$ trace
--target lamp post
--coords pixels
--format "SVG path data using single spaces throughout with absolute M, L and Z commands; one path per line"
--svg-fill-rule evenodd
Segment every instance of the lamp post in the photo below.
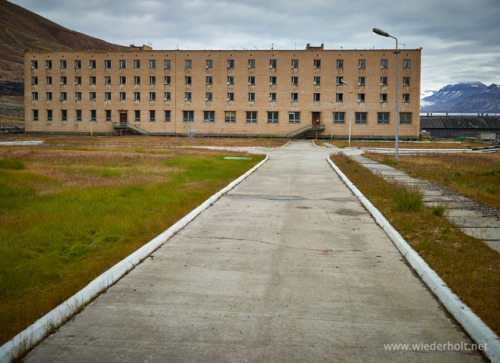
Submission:
M 398 107 L 398 56 L 398 40 L 397 38 L 382 30 L 377 28 L 373 28 L 373 32 L 379 35 L 392 38 L 396 40 L 396 52 L 395 50 L 396 58 L 396 101 L 395 105 L 396 109 L 396 119 L 395 138 L 395 158 L 396 164 L 398 161 L 398 126 L 399 122 Z
M 349 148 L 351 145 L 351 126 L 352 108 L 352 101 L 353 87 L 349 84 L 343 80 L 340 82 L 350 87 L 350 100 L 349 119 L 349 129 L 348 144 Z

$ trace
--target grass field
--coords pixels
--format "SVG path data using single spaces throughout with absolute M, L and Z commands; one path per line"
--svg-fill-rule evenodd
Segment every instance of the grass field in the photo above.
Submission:
M 212 195 L 260 161 L 263 156 L 250 156 L 250 160 L 228 160 L 223 157 L 236 153 L 195 149 L 148 147 L 142 137 L 140 148 L 132 137 L 119 147 L 107 147 L 108 140 L 99 140 L 101 146 L 91 146 L 92 138 L 79 137 L 79 142 L 68 146 L 0 146 L 0 327 L 0 343 L 4 343 L 20 331 L 72 295 L 101 273 L 156 236 Z
M 500 254 L 486 246 L 482 241 L 464 234 L 460 229 L 447 221 L 443 216 L 445 212 L 442 207 L 428 208 L 423 205 L 422 196 L 419 190 L 406 188 L 400 185 L 387 182 L 344 155 L 334 155 L 332 160 L 360 190 L 381 212 L 399 232 L 412 247 L 447 284 L 496 334 L 500 334 L 500 312 L 499 308 L 500 294 Z M 448 168 L 442 168 L 434 173 L 451 174 Z M 496 179 L 493 174 L 487 178 Z
M 486 145 L 469 140 L 458 141 L 442 140 L 432 140 L 434 141 L 410 142 L 398 142 L 398 147 L 404 149 L 465 149 L 463 150 L 484 146 Z M 395 148 L 395 141 L 381 141 L 379 142 L 373 141 L 351 140 L 351 147 L 356 148 Z M 324 140 L 335 146 L 342 148 L 348 147 L 348 140 Z

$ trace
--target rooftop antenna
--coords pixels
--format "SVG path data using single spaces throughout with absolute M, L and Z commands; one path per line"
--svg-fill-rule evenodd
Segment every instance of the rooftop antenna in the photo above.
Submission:
M 271 51 L 272 50 L 274 50 L 274 43 L 272 43 Z

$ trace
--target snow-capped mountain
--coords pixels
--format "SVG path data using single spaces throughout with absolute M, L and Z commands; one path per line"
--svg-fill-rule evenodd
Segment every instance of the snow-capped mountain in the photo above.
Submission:
M 469 83 L 461 83 L 446 86 L 429 96 L 422 98 L 421 103 L 422 112 L 438 112 L 461 113 L 466 112 L 491 113 L 500 112 L 500 85 L 492 84 L 488 87 L 484 84 L 480 82 L 471 82 Z

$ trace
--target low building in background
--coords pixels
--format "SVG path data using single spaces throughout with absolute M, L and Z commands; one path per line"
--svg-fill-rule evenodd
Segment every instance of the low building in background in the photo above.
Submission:
M 389 139 L 395 136 L 396 70 L 394 50 L 325 50 L 323 46 L 313 47 L 308 44 L 305 50 L 156 50 L 146 46 L 120 51 L 25 51 L 25 127 L 27 133 L 77 133 L 114 134 L 125 131 L 158 135 L 184 135 L 267 136 L 279 137 L 302 136 L 312 132 L 319 137 L 348 138 L 350 119 L 352 138 Z M 420 82 L 421 49 L 399 50 L 399 135 L 401 139 L 415 139 L 419 138 Z

